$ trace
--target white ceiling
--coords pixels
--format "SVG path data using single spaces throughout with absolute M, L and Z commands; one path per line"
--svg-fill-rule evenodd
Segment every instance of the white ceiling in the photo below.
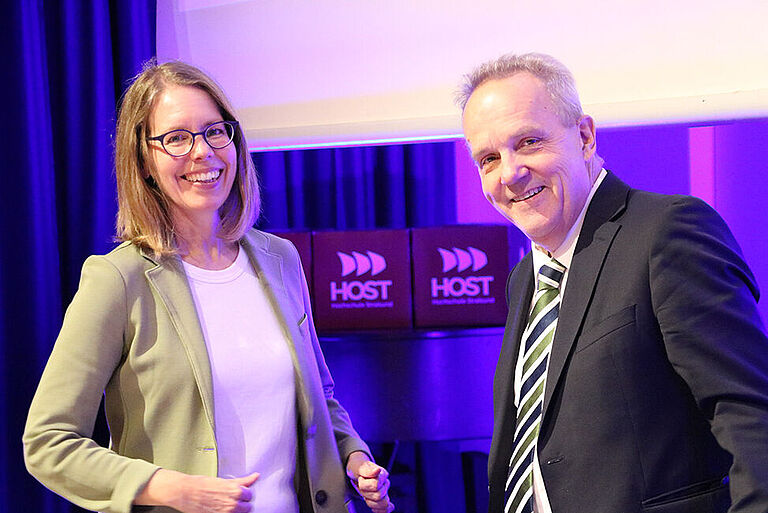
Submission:
M 768 116 L 768 2 L 761 0 L 731 0 L 724 2 L 693 0 L 599 0 L 588 4 L 567 0 L 440 0 L 244 0 L 238 1 L 158 0 L 157 51 L 159 60 L 181 59 L 204 68 L 222 84 L 234 102 L 253 149 L 293 146 L 328 146 L 396 140 L 460 137 L 459 113 L 452 100 L 461 76 L 475 65 L 506 52 L 538 51 L 552 54 L 569 66 L 575 75 L 586 111 L 595 117 L 599 127 L 730 119 Z

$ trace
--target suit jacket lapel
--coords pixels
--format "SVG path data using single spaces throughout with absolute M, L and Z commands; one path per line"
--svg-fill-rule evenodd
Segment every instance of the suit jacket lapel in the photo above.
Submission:
M 604 262 L 610 247 L 620 228 L 620 224 L 612 221 L 625 209 L 629 187 L 610 172 L 605 178 L 593 197 L 585 217 L 571 264 L 564 296 L 561 303 L 557 327 L 548 365 L 546 385 L 543 408 L 545 421 L 552 396 L 562 376 L 563 371 L 574 346 Z
M 202 330 L 188 281 L 181 262 L 177 257 L 170 257 L 158 264 L 154 259 L 142 252 L 144 256 L 157 265 L 146 271 L 145 275 L 164 305 L 182 344 L 195 377 L 206 415 L 212 427 L 215 427 L 214 419 L 212 378 L 208 354 Z
M 242 244 L 259 278 L 272 305 L 279 322 L 283 328 L 289 347 L 295 372 L 297 402 L 302 419 L 312 419 L 313 411 L 312 404 L 309 398 L 301 369 L 307 365 L 302 351 L 298 351 L 296 341 L 303 340 L 297 323 L 290 321 L 300 318 L 305 312 L 296 311 L 296 300 L 290 296 L 286 288 L 283 273 L 283 260 L 281 255 L 269 251 L 269 239 L 257 231 L 249 231 L 242 240 Z
M 514 403 L 514 379 L 521 338 L 527 319 L 533 290 L 532 256 L 529 252 L 515 267 L 511 273 L 507 283 L 507 301 L 509 309 L 497 369 L 494 378 L 494 424 L 493 435 L 489 457 L 489 467 L 491 474 L 491 483 L 503 487 L 509 457 L 512 450 L 512 438 L 507 434 L 514 431 L 516 420 L 516 407 Z
M 499 378 L 501 384 L 509 384 L 501 389 L 499 399 L 505 403 L 514 407 L 514 376 L 520 349 L 521 338 L 527 321 L 534 285 L 532 266 L 533 260 L 530 251 L 514 269 L 510 279 L 510 286 L 507 293 L 509 309 L 500 356 L 501 365 Z

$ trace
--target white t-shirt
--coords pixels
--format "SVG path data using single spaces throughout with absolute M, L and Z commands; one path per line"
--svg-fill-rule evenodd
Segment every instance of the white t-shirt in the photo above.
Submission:
M 184 262 L 207 348 L 212 374 L 215 430 L 218 452 L 218 476 L 223 477 L 240 477 L 258 471 L 261 475 L 251 487 L 253 510 L 262 513 L 299 512 L 293 481 L 296 463 L 297 431 L 296 426 L 294 369 L 286 337 L 263 286 L 243 250 L 239 250 L 235 263 L 223 270 L 205 270 Z

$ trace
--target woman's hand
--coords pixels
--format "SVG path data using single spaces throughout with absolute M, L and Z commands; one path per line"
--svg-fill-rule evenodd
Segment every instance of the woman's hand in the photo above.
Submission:
M 254 473 L 245 477 L 226 479 L 195 475 L 189 475 L 174 471 L 161 469 L 155 473 L 146 486 L 133 502 L 137 505 L 161 505 L 171 507 L 183 513 L 246 513 L 251 511 L 251 503 L 252 493 L 249 487 L 257 480 L 260 474 Z
M 388 497 L 388 490 L 390 486 L 389 477 L 387 470 L 373 462 L 369 458 L 364 452 L 357 451 L 350 454 L 347 463 L 347 474 L 358 492 L 363 498 L 370 509 L 376 513 L 390 513 L 394 511 L 394 505 Z

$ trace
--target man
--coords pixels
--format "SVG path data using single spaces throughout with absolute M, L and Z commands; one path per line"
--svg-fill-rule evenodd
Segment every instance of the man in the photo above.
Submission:
M 711 512 L 768 512 L 768 341 L 755 304 L 759 293 L 738 246 L 722 219 L 702 201 L 686 196 L 665 196 L 632 189 L 603 167 L 597 152 L 594 121 L 582 112 L 572 76 L 557 60 L 541 54 L 509 55 L 482 66 L 468 76 L 459 101 L 467 144 L 479 169 L 484 194 L 493 206 L 531 239 L 532 249 L 510 273 L 507 291 L 509 313 L 494 382 L 494 429 L 489 461 L 490 511 L 554 513 Z

